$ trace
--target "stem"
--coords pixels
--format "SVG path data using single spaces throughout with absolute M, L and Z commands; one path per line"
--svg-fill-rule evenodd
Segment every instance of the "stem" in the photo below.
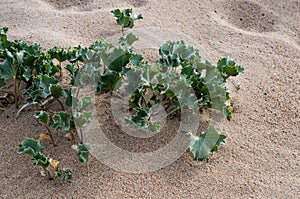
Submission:
M 18 111 L 16 115 L 16 119 L 22 111 L 23 110 L 29 106 L 39 104 L 38 102 L 31 102 L 33 103 L 26 104 L 21 107 Z M 53 100 L 53 97 L 51 97 L 49 98 L 40 104 L 40 106 L 44 106 L 52 100 Z
M 17 104 L 17 109 L 19 106 L 20 92 L 20 88 L 21 80 L 18 80 L 17 87 L 17 94 L 18 92 L 17 101 L 18 99 Z
M 123 38 L 125 36 L 124 29 L 123 25 L 122 27 L 122 32 Z
M 76 146 L 76 138 L 73 132 L 71 131 L 68 132 L 71 134 L 73 141 L 73 142 Z
M 81 141 L 80 143 L 83 144 L 83 135 L 82 130 L 83 129 L 79 128 Z
M 39 104 L 36 102 L 31 102 L 33 103 L 26 104 L 21 107 L 18 111 L 16 115 L 16 117 L 17 119 L 19 115 L 22 111 L 22 110 L 29 106 L 36 104 Z
M 116 92 L 112 94 L 116 96 L 115 97 L 124 101 L 126 101 L 126 99 L 122 96 Z
M 53 138 L 52 133 L 48 126 L 44 125 L 46 128 L 48 132 L 52 143 L 54 147 L 57 146 Z
M 63 111 L 65 111 L 65 108 L 62 102 L 58 99 L 56 99 L 59 103 Z
M 60 68 L 60 77 L 62 77 L 63 76 L 62 71 L 62 62 L 59 62 Z
M 18 100 L 19 96 L 18 98 L 17 84 L 17 80 L 15 77 L 14 82 L 14 89 L 15 103 L 17 109 L 18 107 Z
M 161 119 L 159 122 L 160 122 L 165 119 L 170 115 L 180 109 L 178 108 L 180 107 L 178 107 L 174 109 L 167 114 L 162 118 Z

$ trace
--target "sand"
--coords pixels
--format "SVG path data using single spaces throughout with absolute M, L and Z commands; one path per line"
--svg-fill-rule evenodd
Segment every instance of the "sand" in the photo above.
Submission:
M 34 110 L 27 110 L 20 115 L 19 119 L 15 119 L 16 110 L 14 106 L 10 106 L 4 111 L 0 111 L 0 157 L 0 198 L 7 198 L 298 198 L 300 194 L 300 71 L 300 2 L 296 0 L 277 1 L 265 0 L 250 1 L 210 0 L 197 1 L 179 0 L 164 0 L 160 1 L 148 0 L 137 1 L 79 0 L 1 0 L 0 26 L 6 26 L 10 29 L 8 34 L 10 39 L 21 39 L 30 43 L 39 42 L 45 50 L 56 45 L 64 47 L 79 45 L 87 46 L 99 38 L 109 38 L 121 32 L 110 12 L 114 8 L 123 8 L 132 7 L 135 12 L 144 14 L 144 20 L 136 22 L 136 30 L 151 29 L 149 39 L 157 42 L 161 39 L 183 35 L 203 48 L 212 62 L 216 63 L 219 58 L 229 56 L 235 59 L 237 63 L 245 67 L 245 75 L 230 79 L 228 85 L 236 108 L 232 121 L 222 123 L 221 131 L 228 136 L 227 144 L 206 163 L 196 163 L 191 161 L 188 153 L 184 153 L 180 158 L 170 165 L 157 171 L 140 174 L 133 174 L 114 170 L 92 158 L 89 169 L 79 164 L 75 153 L 71 148 L 71 143 L 62 138 L 55 149 L 45 141 L 46 154 L 50 154 L 74 170 L 74 177 L 70 183 L 62 184 L 58 181 L 51 181 L 41 176 L 38 169 L 33 169 L 29 156 L 17 155 L 17 145 L 26 137 L 38 138 L 39 133 L 46 131 L 32 117 Z M 241 89 L 237 91 L 233 85 L 241 85 Z

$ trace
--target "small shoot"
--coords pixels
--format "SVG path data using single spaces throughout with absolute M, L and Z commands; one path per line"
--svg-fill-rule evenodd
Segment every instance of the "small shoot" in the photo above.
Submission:
M 55 177 L 61 177 L 61 181 L 64 183 L 71 179 L 72 177 L 72 171 L 68 168 L 64 168 L 60 169 L 59 161 L 53 159 L 53 158 L 45 156 L 43 153 L 43 147 L 39 140 L 35 140 L 30 138 L 25 138 L 19 145 L 18 153 L 21 154 L 28 154 L 32 156 L 32 160 L 34 160 L 33 165 L 36 166 L 40 166 L 43 168 L 44 172 L 48 174 L 49 178 L 51 179 Z M 54 176 L 51 175 L 51 170 L 55 171 L 54 172 Z
M 137 20 L 143 19 L 143 18 L 142 14 L 134 14 L 132 13 L 132 9 L 130 8 L 131 9 L 126 9 L 121 11 L 120 9 L 116 9 L 110 12 L 113 13 L 114 17 L 116 17 L 117 24 L 121 26 L 122 28 L 122 33 L 124 37 L 124 28 L 133 28 L 134 26 L 134 22 Z
M 79 161 L 83 163 L 83 164 L 87 166 L 88 176 L 89 174 L 89 166 L 88 161 L 89 163 L 89 158 L 91 147 L 92 146 L 88 143 L 83 143 L 77 146 L 76 147 L 77 155 L 79 159 Z

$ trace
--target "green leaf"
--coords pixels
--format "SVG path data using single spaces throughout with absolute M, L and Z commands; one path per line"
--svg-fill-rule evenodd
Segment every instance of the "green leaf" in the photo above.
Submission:
M 226 136 L 221 134 L 218 134 L 214 127 L 210 126 L 206 132 L 200 135 L 200 137 L 196 136 L 195 136 L 191 133 L 189 133 L 190 137 L 189 145 L 188 146 L 190 150 L 193 154 L 195 160 L 199 160 L 201 161 L 205 160 L 210 153 L 217 152 L 220 145 L 225 143 Z
M 117 24 L 122 26 L 124 28 L 133 28 L 135 19 L 136 20 L 143 19 L 143 16 L 140 14 L 132 14 L 132 9 L 126 9 L 122 11 L 120 9 L 116 9 L 112 11 L 111 11 L 116 18 Z
M 0 88 L 5 85 L 5 80 L 0 78 Z
M 160 127 L 159 122 L 154 122 L 150 121 L 150 118 L 153 112 L 152 113 L 152 108 L 147 108 L 145 109 L 141 107 L 137 107 L 133 109 L 136 111 L 134 112 L 136 113 L 129 118 L 125 118 L 125 122 L 127 126 L 131 124 L 132 124 L 136 127 L 135 128 L 147 131 L 150 129 L 151 130 L 156 130 L 160 129 Z
M 43 147 L 40 142 L 41 141 L 37 141 L 33 139 L 27 138 L 23 140 L 19 146 L 18 153 L 21 154 L 25 153 L 30 155 L 34 155 L 38 153 L 42 153 L 43 151 Z
M 10 43 L 7 39 L 7 34 L 8 28 L 6 27 L 1 27 L 0 32 L 0 58 L 1 56 L 1 51 L 5 51 L 4 50 L 9 48 L 10 44 Z
M 239 74 L 243 74 L 244 72 L 244 68 L 240 66 L 236 65 L 236 64 L 233 59 L 232 59 L 228 57 L 226 58 L 220 59 L 217 64 L 217 67 L 219 71 L 224 79 L 225 81 L 228 77 L 233 76 L 237 76 Z
M 26 100 L 26 101 L 28 104 L 34 102 L 39 102 L 43 99 L 45 99 L 41 96 L 43 96 L 44 89 L 40 88 L 40 86 L 39 82 L 33 82 L 32 85 L 32 87 L 28 89 L 24 89 L 22 92 L 23 95 L 29 95 L 29 96 Z
M 132 46 L 133 43 L 138 40 L 138 37 L 132 33 L 130 32 L 128 33 L 127 33 L 125 37 L 121 37 L 119 40 L 119 42 L 120 44 L 125 46 L 127 47 Z
M 64 92 L 66 97 L 65 104 L 70 107 L 72 107 L 73 100 L 75 100 L 74 93 L 75 95 L 76 90 L 73 88 L 69 88 L 71 89 L 64 89 Z
M 77 111 L 80 112 L 84 111 L 91 103 L 92 102 L 92 98 L 89 96 L 85 96 L 87 97 L 84 97 L 79 100 L 78 107 L 76 107 Z
M 63 96 L 63 89 L 61 85 L 55 84 L 51 84 L 50 87 L 50 91 L 52 96 L 56 99 L 58 99 Z
M 50 164 L 50 163 L 47 157 L 40 153 L 37 153 L 33 155 L 32 158 L 34 160 L 35 160 L 33 164 L 34 166 L 38 166 L 38 165 L 43 167 L 43 168 L 47 170 Z
M 140 61 L 141 63 L 143 59 L 142 55 L 138 54 L 136 54 L 130 57 L 130 62 L 135 66 L 140 66 Z
M 55 58 L 56 59 L 60 62 L 66 61 L 68 59 L 68 55 L 66 50 L 62 48 L 60 48 L 56 46 L 52 48 L 48 51 L 48 52 L 53 59 Z
M 79 158 L 79 161 L 85 163 L 83 164 L 87 164 L 89 159 L 89 152 L 91 148 L 91 145 L 87 143 L 83 143 L 85 144 L 80 144 L 77 148 L 77 154 Z
M 119 74 L 115 71 L 109 72 L 111 71 L 106 70 L 102 76 L 100 77 L 100 81 L 97 86 L 97 93 L 104 92 L 110 92 L 114 91 L 114 89 L 120 86 L 118 83 L 121 78 Z
M 0 64 L 0 73 L 1 71 L 0 75 L 1 75 L 0 77 L 4 79 L 5 80 L 12 78 L 15 78 L 16 74 L 15 70 L 14 72 L 14 68 L 13 66 L 8 60 L 7 58 L 6 60 L 1 63 Z
M 32 70 L 30 68 L 26 68 L 23 70 L 25 70 L 22 76 L 24 77 L 26 81 L 29 81 L 32 77 Z
M 57 131 L 58 128 L 60 128 L 64 131 L 70 130 L 68 129 L 70 128 L 69 121 L 69 114 L 65 112 L 55 112 L 53 118 L 54 116 L 54 121 L 52 125 L 53 130 L 56 131 Z
M 109 56 L 109 63 L 108 67 L 109 69 L 117 72 L 121 72 L 126 65 L 130 62 L 131 54 L 131 53 L 127 51 L 122 49 L 123 48 L 115 48 L 111 54 Z
M 34 117 L 38 119 L 43 123 L 46 125 L 48 125 L 50 119 L 50 115 L 46 112 L 44 111 L 39 111 L 41 112 L 36 112 L 34 115 Z
M 72 48 L 74 47 L 70 47 L 67 51 L 67 55 L 68 57 L 67 59 L 72 63 L 76 63 L 78 61 L 84 62 L 86 58 L 87 48 L 82 48 L 79 44 L 79 46 Z
M 39 75 L 38 77 L 40 80 L 40 87 L 44 89 L 43 90 L 42 97 L 46 99 L 47 97 L 51 95 L 51 91 L 50 90 L 51 85 L 53 85 L 57 84 L 58 80 L 53 76 L 51 77 L 48 75 Z
M 84 112 L 80 113 L 78 112 L 73 115 L 74 119 L 74 121 L 76 125 L 77 128 L 81 128 L 90 123 L 91 122 L 92 112 Z
M 66 65 L 65 69 L 70 72 L 71 76 L 71 80 L 70 81 L 71 85 L 75 85 L 75 81 L 78 73 L 79 71 L 78 67 L 74 64 L 70 64 Z
M 63 175 L 61 179 L 63 183 L 67 182 L 68 180 L 72 179 L 72 174 L 74 173 L 70 170 L 72 169 L 67 168 L 63 168 L 64 175 Z
M 160 123 L 156 121 L 154 122 L 150 121 L 149 124 L 149 130 L 153 132 L 161 131 L 160 130 L 161 126 L 160 128 Z

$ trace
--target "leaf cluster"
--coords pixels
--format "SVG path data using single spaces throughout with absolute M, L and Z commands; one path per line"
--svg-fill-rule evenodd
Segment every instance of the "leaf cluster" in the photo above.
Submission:
M 33 162 L 34 160 L 33 165 L 36 166 L 41 166 L 50 176 L 50 166 L 54 171 L 55 177 L 61 177 L 62 182 L 64 183 L 72 178 L 72 173 L 71 169 L 67 168 L 60 168 L 59 163 L 58 161 L 48 157 L 43 154 L 43 149 L 44 149 L 40 141 L 28 138 L 25 138 L 19 145 L 18 153 L 21 154 L 27 154 L 31 155 Z
M 39 104 L 39 110 L 33 116 L 44 125 L 53 144 L 56 144 L 51 132 L 65 131 L 74 135 L 80 132 L 81 144 L 77 146 L 77 154 L 80 162 L 88 163 L 91 146 L 83 141 L 82 129 L 91 122 L 92 114 L 91 110 L 92 96 L 79 96 L 80 91 L 87 87 L 91 87 L 94 93 L 98 94 L 122 91 L 130 98 L 128 109 L 132 112 L 129 117 L 124 118 L 126 124 L 147 131 L 159 131 L 161 127 L 161 122 L 172 114 L 180 113 L 184 109 L 190 110 L 192 114 L 197 114 L 200 109 L 211 109 L 221 112 L 229 121 L 232 116 L 233 105 L 230 100 L 230 96 L 226 84 L 228 78 L 242 74 L 245 70 L 228 57 L 220 59 L 215 65 L 207 61 L 202 61 L 199 50 L 180 41 L 168 41 L 160 47 L 158 52 L 160 57 L 153 65 L 145 61 L 142 55 L 135 52 L 133 46 L 134 42 L 138 40 L 137 36 L 131 33 L 124 35 L 123 28 L 133 28 L 135 21 L 143 18 L 142 14 L 133 14 L 132 9 L 117 9 L 112 11 L 118 25 L 122 27 L 123 35 L 116 46 L 101 39 L 96 41 L 87 47 L 76 46 L 65 49 L 56 46 L 44 52 L 38 44 L 29 45 L 25 42 L 19 40 L 11 41 L 7 39 L 8 28 L 4 27 L 0 29 L 0 92 L 10 92 L 2 89 L 10 81 L 14 82 L 13 97 L 18 108 L 21 92 L 26 99 L 25 107 L 34 104 Z M 190 138 L 188 146 L 195 160 L 204 160 L 212 153 L 218 151 L 218 147 L 225 142 L 226 136 L 218 133 L 212 125 L 206 131 L 197 136 L 189 132 Z M 58 169 L 58 162 L 43 155 L 43 148 L 39 141 L 25 139 L 19 146 L 19 154 L 26 153 L 32 156 L 35 166 L 40 165 L 47 171 L 50 166 L 55 170 L 55 174 L 64 182 L 72 178 L 72 172 L 69 168 Z M 61 110 L 53 112 L 43 108 L 47 103 L 55 101 L 61 105 Z M 154 117 L 160 106 L 164 107 L 167 112 L 165 116 L 158 120 Z M 20 83 L 25 83 L 27 88 L 20 92 Z M 66 84 L 61 81 L 62 77 L 66 77 L 70 82 Z M 63 75 L 63 67 L 68 73 Z M 68 110 L 72 107 L 72 113 Z
M 121 11 L 120 9 L 116 9 L 110 12 L 114 13 L 113 14 L 115 18 L 116 16 L 116 21 L 118 25 L 122 26 L 122 28 L 133 28 L 134 26 L 134 21 L 141 19 L 143 19 L 143 18 L 142 14 L 134 14 L 132 13 L 132 9 L 125 9 Z

